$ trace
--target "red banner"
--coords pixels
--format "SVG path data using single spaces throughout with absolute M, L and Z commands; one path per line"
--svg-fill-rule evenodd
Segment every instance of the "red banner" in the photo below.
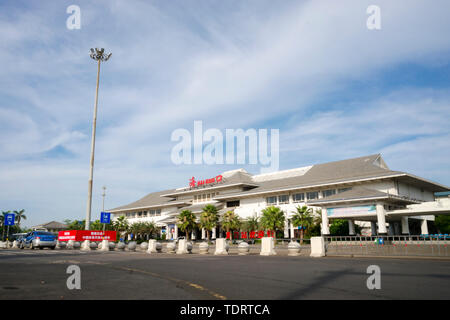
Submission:
M 104 231 L 106 232 L 95 230 L 67 230 L 65 231 L 59 231 L 58 236 L 58 241 L 67 241 L 71 240 L 80 241 L 88 240 L 95 241 L 100 241 L 104 240 L 115 241 L 116 239 L 116 231 Z
M 257 238 L 260 239 L 264 237 L 275 237 L 275 233 L 274 232 L 269 230 L 265 232 L 262 230 L 258 231 L 252 231 L 248 233 L 246 232 L 236 232 L 238 231 L 233 232 L 233 239 L 253 239 Z M 226 238 L 230 240 L 231 233 L 232 232 L 226 232 Z

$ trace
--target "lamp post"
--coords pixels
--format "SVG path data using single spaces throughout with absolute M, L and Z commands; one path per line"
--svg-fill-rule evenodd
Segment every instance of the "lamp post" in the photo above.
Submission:
M 102 187 L 103 191 L 102 196 L 103 197 L 102 206 L 102 212 L 104 212 L 104 207 L 106 192 L 106 186 L 104 186 Z M 105 225 L 107 224 L 103 223 L 103 236 L 105 233 Z
M 100 69 L 100 65 L 101 61 L 107 61 L 111 57 L 112 53 L 106 54 L 104 52 L 104 48 L 95 48 L 95 50 L 91 48 L 90 51 L 91 51 L 90 56 L 93 59 L 98 62 L 97 78 L 96 87 L 95 103 L 93 119 L 92 138 L 91 146 L 90 169 L 90 174 L 88 184 L 88 196 L 86 218 L 85 229 L 88 230 L 90 229 L 91 208 L 92 202 L 92 197 L 93 175 L 94 157 L 95 145 L 96 123 L 97 115 L 98 95 L 99 81 Z

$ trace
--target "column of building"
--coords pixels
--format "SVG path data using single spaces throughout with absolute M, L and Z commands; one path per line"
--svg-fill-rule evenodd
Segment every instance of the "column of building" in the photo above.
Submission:
M 354 221 L 350 219 L 348 220 L 349 230 L 349 235 L 355 235 L 355 230 Z
M 385 216 L 385 212 L 384 205 L 381 203 L 377 203 L 376 206 L 376 210 L 378 226 L 378 234 L 381 235 L 387 235 L 386 220 Z
M 327 209 L 324 207 L 321 208 L 322 212 L 322 234 L 323 236 L 327 236 L 330 235 L 329 226 L 329 221 L 327 213 Z

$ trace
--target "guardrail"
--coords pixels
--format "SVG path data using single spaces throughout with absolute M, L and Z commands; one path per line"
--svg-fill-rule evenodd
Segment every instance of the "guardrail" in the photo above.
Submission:
M 450 244 L 450 236 L 446 235 L 428 235 L 410 236 L 325 236 L 326 250 L 328 255 L 362 255 L 385 256 L 427 256 L 446 257 L 450 256 L 448 247 Z

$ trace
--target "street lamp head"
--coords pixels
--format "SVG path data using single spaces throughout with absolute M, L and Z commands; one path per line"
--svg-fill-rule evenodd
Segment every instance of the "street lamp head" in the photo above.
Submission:
M 95 48 L 95 52 L 93 48 L 91 48 L 90 51 L 91 52 L 90 55 L 91 58 L 97 61 L 106 61 L 111 57 L 112 53 L 106 54 L 104 52 L 104 48 L 98 49 L 100 48 Z

